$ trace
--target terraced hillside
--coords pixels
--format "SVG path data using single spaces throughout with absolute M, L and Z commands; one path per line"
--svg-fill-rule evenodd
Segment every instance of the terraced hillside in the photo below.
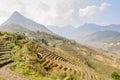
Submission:
M 4 44 L 5 43 L 1 43 L 0 41 L 0 67 L 1 67 L 10 63 L 13 62 L 11 54 L 11 50 L 7 48 Z
M 7 45 L 6 45 L 2 42 L 0 42 L 0 80 L 29 80 L 25 78 L 24 77 L 17 74 L 8 70 L 8 68 L 11 64 L 12 66 L 12 62 L 14 65 L 14 62 L 12 56 L 12 50 L 7 47 Z
M 84 67 L 82 66 L 78 66 L 61 57 L 56 55 L 56 54 L 51 53 L 47 53 L 50 51 L 45 50 L 47 51 L 41 51 L 41 52 L 43 56 L 44 57 L 40 60 L 42 65 L 47 66 L 51 66 L 53 68 L 53 72 L 54 70 L 56 74 L 57 71 L 61 71 L 68 74 L 69 76 L 70 73 L 75 75 L 76 79 L 79 80 L 106 80 L 104 78 L 100 77 L 98 77 L 98 74 L 94 72 L 95 71 L 88 69 L 85 65 Z
M 111 73 L 114 71 L 119 72 L 119 69 L 113 68 L 112 66 L 108 65 L 110 63 L 110 59 L 104 56 L 99 54 L 93 50 L 90 49 L 86 47 L 79 45 L 76 44 L 78 43 L 70 42 L 69 40 L 60 38 L 61 37 L 56 37 L 44 34 L 44 37 L 39 37 L 36 39 L 30 39 L 24 35 L 15 33 L 1 32 L 0 34 L 0 38 L 2 42 L 0 45 L 1 52 L 0 55 L 2 61 L 11 59 L 11 57 L 12 57 L 14 61 L 13 65 L 8 68 L 16 73 L 24 76 L 31 80 L 111 80 Z M 3 55 L 5 56 L 10 55 L 10 53 L 12 50 L 12 56 L 7 57 L 9 58 L 4 58 Z M 39 52 L 42 56 L 41 58 L 37 57 Z M 43 36 L 42 32 L 40 35 L 41 36 Z M 55 43 L 56 45 L 53 44 Z

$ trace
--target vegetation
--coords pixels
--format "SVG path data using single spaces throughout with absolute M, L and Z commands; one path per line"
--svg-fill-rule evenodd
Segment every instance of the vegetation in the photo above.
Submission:
M 112 76 L 113 80 L 120 80 L 120 74 L 116 73 L 118 72 L 113 72 L 111 76 Z
M 100 55 L 102 57 L 103 61 L 99 61 L 98 59 L 100 58 L 96 58 L 96 55 L 100 56 L 99 55 L 96 51 L 90 49 L 84 46 L 78 44 L 74 42 L 69 40 L 62 37 L 59 37 L 55 35 L 51 35 L 46 33 L 38 32 L 37 33 L 35 32 L 32 33 L 27 35 L 27 37 L 26 38 L 25 34 L 10 33 L 6 32 L 0 32 L 0 41 L 5 44 L 6 44 L 8 48 L 12 50 L 12 59 L 13 59 L 15 64 L 9 68 L 11 69 L 11 70 L 23 75 L 31 79 L 36 80 L 79 80 L 84 78 L 86 80 L 91 79 L 95 80 L 94 79 L 98 80 L 100 79 L 105 80 L 110 79 L 111 76 L 109 75 L 111 72 L 111 70 L 113 70 L 117 71 L 118 69 L 115 70 L 113 67 L 106 65 L 108 64 L 107 61 L 105 66 L 104 64 L 104 59 L 106 59 L 106 57 L 102 55 Z M 40 59 L 37 57 L 37 53 L 41 53 L 43 57 L 44 58 Z M 100 76 L 103 75 L 102 77 Z M 32 36 L 32 40 L 31 38 Z
M 14 61 L 15 64 L 9 68 L 11 69 L 11 70 L 23 75 L 31 79 L 38 80 L 54 80 L 58 79 L 63 80 L 59 78 L 62 76 L 53 76 L 58 74 L 60 73 L 54 73 L 56 72 L 52 71 L 52 67 L 50 66 L 48 66 L 40 64 L 41 62 L 41 60 L 37 58 L 37 57 L 36 53 L 40 51 L 40 52 L 46 50 L 45 48 L 40 45 L 40 44 L 35 42 L 32 40 L 27 40 L 25 36 L 24 35 L 20 35 L 15 33 L 10 33 L 4 32 L 6 33 L 1 33 L 0 40 L 1 38 L 2 43 L 5 43 L 12 51 L 12 57 Z M 64 78 L 69 77 L 65 80 L 70 80 L 72 79 L 70 79 L 72 75 L 70 76 L 68 75 Z M 64 74 L 62 71 L 61 74 Z M 74 77 L 72 80 L 75 80 Z M 53 74 L 55 75 L 50 75 Z

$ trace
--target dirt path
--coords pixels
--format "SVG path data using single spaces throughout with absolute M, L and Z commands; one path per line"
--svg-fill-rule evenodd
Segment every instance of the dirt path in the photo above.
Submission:
M 6 79 L 7 80 L 30 80 L 28 79 L 27 79 L 21 76 L 9 71 L 8 68 L 9 66 L 13 64 L 13 63 L 6 65 L 0 68 L 0 77 L 2 77 Z M 1 79 L 0 78 L 0 80 L 1 80 Z

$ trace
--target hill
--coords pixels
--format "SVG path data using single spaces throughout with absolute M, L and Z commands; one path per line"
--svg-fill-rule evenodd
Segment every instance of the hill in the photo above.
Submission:
M 82 43 L 88 46 L 91 46 L 95 48 L 97 48 L 101 50 L 101 49 L 109 52 L 109 53 L 105 55 L 109 56 L 112 56 L 116 59 L 120 57 L 118 57 L 119 55 L 119 51 L 120 53 L 119 47 L 120 49 L 120 43 L 119 45 L 120 41 L 120 32 L 112 31 L 100 31 L 96 32 L 85 37 L 82 42 L 84 42 Z
M 101 80 L 111 79 L 111 75 L 113 71 L 119 72 L 119 68 L 118 66 L 119 64 L 111 59 L 95 51 L 84 46 L 80 45 L 73 41 L 71 41 L 62 37 L 41 32 L 33 32 L 32 34 L 30 33 L 26 36 L 14 33 L 1 32 L 0 35 L 1 35 L 0 38 L 1 42 L 8 46 L 14 53 L 12 53 L 14 62 L 17 63 L 12 66 L 11 65 L 11 70 L 23 75 L 31 79 L 38 80 L 38 79 L 43 80 L 49 80 L 58 79 L 62 80 L 67 78 L 69 79 L 73 78 L 73 80 L 77 80 L 84 79 L 86 80 L 91 79 L 89 80 L 103 79 Z M 37 58 L 37 53 L 41 53 L 43 57 L 42 58 L 42 59 Z M 33 38 L 31 39 L 29 39 L 30 34 Z

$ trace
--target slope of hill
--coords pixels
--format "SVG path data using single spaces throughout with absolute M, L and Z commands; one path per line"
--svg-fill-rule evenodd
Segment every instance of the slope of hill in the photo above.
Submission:
M 91 46 L 95 48 L 102 49 L 109 52 L 112 53 L 111 56 L 115 58 L 119 58 L 118 55 L 119 57 L 120 48 L 119 50 L 120 46 L 120 32 L 112 31 L 100 31 L 96 32 L 92 34 L 85 37 L 82 42 L 84 42 L 82 43 L 88 46 Z M 105 55 L 107 55 L 110 56 L 110 54 L 109 53 Z
M 18 32 L 23 33 L 28 32 L 26 33 L 31 32 L 30 30 L 19 25 L 15 24 L 8 24 L 10 25 L 6 25 L 0 26 L 0 31 L 11 32 Z
M 37 32 L 31 34 L 33 35 L 29 34 L 28 37 L 30 35 L 34 37 L 33 41 L 29 39 L 24 37 L 24 35 L 20 35 L 11 33 L 1 33 L 1 41 L 9 46 L 13 51 L 13 58 L 16 64 L 17 61 L 17 64 L 11 67 L 12 70 L 17 72 L 18 73 L 28 77 L 35 80 L 41 79 L 39 80 L 49 80 L 58 79 L 62 80 L 67 78 L 68 80 L 72 78 L 74 80 L 83 80 L 81 79 L 88 80 L 92 80 L 101 79 L 103 80 L 110 79 L 110 77 L 113 71 L 115 71 L 119 72 L 118 66 L 118 63 L 116 63 L 110 59 L 102 55 L 97 52 L 86 47 L 78 44 L 69 40 L 53 35 L 45 33 Z M 43 59 L 38 59 L 36 55 L 39 51 L 43 56 Z M 112 66 L 113 64 L 114 66 L 114 67 Z M 61 76 L 63 75 L 64 77 Z M 116 68 L 115 66 L 116 64 Z M 109 66 L 109 70 L 108 68 Z
M 19 13 L 20 12 L 15 11 L 6 22 L 3 23 L 2 26 L 5 25 L 14 24 L 19 25 L 30 30 L 35 31 L 39 31 L 43 32 L 52 33 L 51 31 L 47 29 L 44 25 L 39 24 L 25 17 Z

